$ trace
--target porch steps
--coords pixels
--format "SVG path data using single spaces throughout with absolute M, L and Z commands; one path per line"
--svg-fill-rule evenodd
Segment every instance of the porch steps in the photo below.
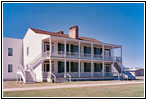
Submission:
M 63 77 L 56 77 L 56 83 L 61 83 L 68 82 L 68 79 L 67 79 Z
M 136 77 L 132 75 L 132 73 L 128 71 L 123 70 L 122 72 L 123 74 L 128 76 L 128 79 L 132 80 L 136 80 Z M 117 63 L 119 62 L 115 62 L 114 65 L 118 72 L 121 73 L 121 66 Z M 123 79 L 122 76 L 121 78 Z
M 26 83 L 29 83 L 27 84 L 31 83 L 35 83 L 35 82 L 30 72 L 31 71 L 25 71 L 26 75 Z

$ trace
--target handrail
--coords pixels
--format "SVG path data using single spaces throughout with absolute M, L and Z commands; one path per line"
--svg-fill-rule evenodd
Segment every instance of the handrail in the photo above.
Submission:
M 33 77 L 34 81 L 36 81 L 36 75 L 31 67 L 30 68 L 30 72 Z
M 71 74 L 70 76 L 67 72 L 66 74 L 69 78 L 70 83 L 71 81 Z
M 29 65 L 33 66 L 36 62 L 37 61 L 43 57 L 47 57 L 49 54 L 48 55 L 49 51 L 45 51 L 47 52 L 44 52 L 39 55 L 30 62 Z
M 53 75 L 52 71 L 50 74 L 54 77 L 54 81 L 56 82 L 56 77 L 54 73 Z
M 21 75 L 25 84 L 26 81 L 26 74 L 24 68 L 21 66 L 23 65 L 19 65 L 19 67 L 17 71 L 21 73 L 20 75 Z M 19 70 L 19 68 L 20 68 L 20 69 Z

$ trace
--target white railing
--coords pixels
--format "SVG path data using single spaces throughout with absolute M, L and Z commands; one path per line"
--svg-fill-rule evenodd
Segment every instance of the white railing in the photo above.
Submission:
M 17 74 L 20 74 L 24 82 L 25 84 L 26 82 L 26 75 L 25 70 L 22 65 L 19 65 L 17 70 Z M 18 79 L 17 78 L 17 80 L 18 80 Z M 21 80 L 20 79 L 20 81 L 21 81 Z
M 48 51 L 44 52 L 40 54 L 32 60 L 29 64 L 32 68 L 35 63 L 36 65 L 36 61 L 37 62 L 42 58 L 49 56 L 50 52 L 51 51 Z
M 50 74 L 52 74 L 49 76 L 53 76 L 54 82 L 56 82 L 56 77 L 54 73 L 53 75 L 52 71 Z M 51 78 L 52 77 L 50 77 L 50 78 Z
M 34 81 L 36 81 L 36 75 L 31 67 L 29 68 L 30 70 L 30 72 L 33 77 Z
M 68 76 L 70 83 L 71 81 L 71 75 L 67 73 L 66 72 L 66 76 Z

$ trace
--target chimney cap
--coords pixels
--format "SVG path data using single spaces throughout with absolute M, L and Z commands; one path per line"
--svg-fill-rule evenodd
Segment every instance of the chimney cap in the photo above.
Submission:
M 57 31 L 59 32 L 55 32 L 58 34 L 64 34 L 64 31 Z
M 69 27 L 69 29 L 76 28 L 78 28 L 78 26 L 76 25 Z

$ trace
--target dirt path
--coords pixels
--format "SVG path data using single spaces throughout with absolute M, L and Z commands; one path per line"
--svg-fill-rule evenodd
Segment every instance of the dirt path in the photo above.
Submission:
M 104 83 L 90 84 L 83 84 L 69 85 L 65 85 L 51 86 L 47 86 L 33 87 L 18 88 L 6 88 L 2 90 L 5 91 L 18 91 L 31 90 L 35 90 L 46 89 L 50 89 L 65 88 L 70 88 L 85 87 L 100 86 L 116 85 L 120 85 L 131 84 L 142 84 L 145 82 L 117 82 L 115 83 Z

